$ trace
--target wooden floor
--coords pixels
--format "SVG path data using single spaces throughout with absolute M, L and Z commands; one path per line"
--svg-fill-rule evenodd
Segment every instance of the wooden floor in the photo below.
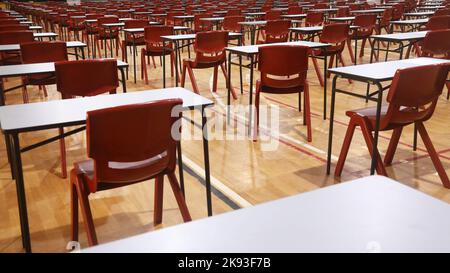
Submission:
M 279 134 L 274 130 L 262 130 L 262 135 L 268 140 L 255 142 L 248 139 L 234 140 L 210 140 L 210 152 L 212 181 L 216 190 L 213 199 L 214 214 L 224 213 L 240 207 L 250 206 L 309 191 L 369 175 L 370 158 L 360 131 L 356 131 L 342 177 L 327 176 L 325 170 L 329 120 L 323 120 L 323 91 L 311 63 L 308 78 L 311 85 L 311 95 L 313 142 L 306 143 L 306 128 L 302 123 L 302 114 L 297 111 L 297 95 L 263 95 L 261 103 L 280 107 L 280 123 Z M 58 143 L 54 143 L 23 154 L 24 172 L 33 251 L 38 252 L 65 252 L 70 236 L 69 187 L 68 179 L 61 179 Z M 164 216 L 162 225 L 154 226 L 152 221 L 153 207 L 153 182 L 149 181 L 128 187 L 94 194 L 90 198 L 99 242 L 102 243 L 182 223 L 182 219 L 169 187 L 165 186 Z M 443 188 L 431 161 L 421 141 L 416 152 L 412 150 L 412 128 L 405 128 L 392 167 L 387 168 L 390 177 L 446 202 L 450 202 L 450 190 Z M 15 185 L 11 177 L 5 151 L 4 138 L 0 138 L 0 252 L 22 252 Z M 205 188 L 198 177 L 203 175 L 203 153 L 201 140 L 182 140 L 184 162 L 189 171 L 185 172 L 187 204 L 195 221 L 206 217 Z M 433 118 L 425 124 L 447 172 L 450 173 L 450 131 L 448 125 L 448 118 L 450 114 L 450 102 L 442 95 Z M 217 93 L 211 93 L 212 69 L 194 70 L 202 95 L 215 100 L 215 106 L 209 110 L 210 117 L 224 117 L 226 100 L 225 82 L 220 74 Z M 337 100 L 333 156 L 338 157 L 348 121 L 344 111 L 369 105 L 359 98 L 338 94 Z M 137 92 L 141 90 L 162 88 L 161 68 L 157 59 L 157 68 L 149 67 L 149 84 L 145 85 L 138 74 L 138 84 L 133 83 L 131 70 L 127 84 L 129 92 Z M 74 162 L 86 158 L 85 132 L 67 138 L 68 166 Z M 61 99 L 54 86 L 49 86 L 47 99 L 36 87 L 28 87 L 31 102 Z M 56 135 L 56 130 L 24 134 L 21 138 L 22 146 Z M 248 70 L 244 70 L 244 95 L 238 94 L 238 99 L 233 101 L 233 105 L 248 105 Z M 21 90 L 16 90 L 5 95 L 7 104 L 22 103 Z M 365 85 L 341 80 L 337 84 L 348 89 L 365 91 Z M 390 132 L 382 132 L 378 149 L 384 155 L 390 136 Z M 234 65 L 232 81 L 235 87 L 239 86 L 238 68 Z M 87 247 L 87 241 L 81 224 L 80 242 L 82 247 Z M 261 146 L 269 141 L 276 145 L 276 149 L 268 151 Z M 19 83 L 19 79 L 7 79 L 6 87 Z M 243 116 L 235 117 L 238 123 L 244 123 L 248 120 Z M 368 63 L 368 49 L 366 55 L 359 63 Z M 344 51 L 345 59 L 350 64 L 348 52 Z M 174 86 L 174 81 L 170 78 L 167 86 Z M 192 88 L 188 80 L 187 89 Z

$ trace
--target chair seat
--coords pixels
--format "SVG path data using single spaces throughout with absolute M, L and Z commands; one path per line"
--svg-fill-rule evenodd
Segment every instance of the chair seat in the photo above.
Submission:
M 215 67 L 222 64 L 225 60 L 222 60 L 214 62 L 195 62 L 195 59 L 193 58 L 189 58 L 191 59 L 185 59 L 184 58 L 183 63 L 187 63 L 191 68 L 200 68 L 198 69 L 206 68 L 210 68 Z
M 107 182 L 97 181 L 97 187 L 95 191 L 94 172 L 94 161 L 91 159 L 87 159 L 89 160 L 86 160 L 75 163 L 75 169 L 77 173 L 82 175 L 83 179 L 87 185 L 91 193 L 97 191 L 99 191 L 111 189 L 120 187 L 125 186 L 136 183 L 141 182 L 142 181 L 129 182 L 125 183 L 115 182 Z
M 376 117 L 376 107 L 367 107 L 369 108 L 364 108 L 346 111 L 346 115 L 351 118 L 356 117 L 354 116 L 366 117 L 368 118 L 373 129 L 375 127 Z M 385 128 L 380 128 L 380 130 L 388 130 L 414 123 L 411 121 L 403 122 L 403 121 L 400 123 L 394 123 L 392 122 L 388 124 Z M 380 120 L 381 120 L 386 116 L 389 105 L 390 104 L 385 104 L 387 105 L 382 105 L 380 115 Z M 402 107 L 401 106 L 400 111 L 405 113 L 410 112 L 416 112 L 415 108 L 409 107 Z
M 27 85 L 51 85 L 56 84 L 56 78 L 54 73 L 39 73 L 41 74 L 37 74 L 29 76 L 26 77 L 26 81 Z
M 256 85 L 261 87 L 257 92 L 269 93 L 278 94 L 287 94 L 298 93 L 299 91 L 302 92 L 304 91 L 304 86 L 296 86 L 285 88 L 280 87 L 262 86 L 259 85 L 261 81 L 258 78 Z

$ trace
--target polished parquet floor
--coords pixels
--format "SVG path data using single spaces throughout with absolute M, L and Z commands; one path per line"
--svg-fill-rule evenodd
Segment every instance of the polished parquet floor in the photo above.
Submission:
M 212 183 L 216 190 L 213 196 L 213 212 L 218 214 L 329 186 L 338 183 L 369 175 L 370 158 L 360 131 L 356 131 L 342 177 L 327 176 L 325 170 L 329 120 L 323 120 L 323 91 L 311 63 L 308 78 L 310 84 L 312 116 L 313 140 L 310 144 L 306 140 L 306 126 L 302 125 L 302 114 L 296 109 L 298 102 L 297 95 L 262 95 L 261 104 L 279 108 L 279 129 L 261 129 L 261 136 L 266 140 L 257 142 L 247 139 L 210 140 L 210 152 Z M 33 252 L 65 252 L 70 236 L 69 179 L 61 179 L 59 147 L 56 142 L 23 154 L 23 163 Z M 169 187 L 165 188 L 163 225 L 153 226 L 153 181 L 148 182 L 91 195 L 90 200 L 99 242 L 103 243 L 182 223 L 182 219 Z M 432 163 L 420 139 L 417 151 L 412 150 L 412 128 L 405 128 L 392 166 L 387 168 L 390 177 L 402 183 L 446 202 L 450 202 L 450 191 L 442 186 Z M 15 185 L 9 170 L 3 136 L 0 140 L 0 252 L 22 252 Z M 203 175 L 203 153 L 201 140 L 186 140 L 182 141 L 184 162 L 189 171 L 185 172 L 187 204 L 195 221 L 206 217 L 206 204 L 205 189 L 199 178 Z M 445 97 L 447 90 L 444 91 L 433 118 L 425 124 L 446 170 L 450 174 L 450 134 L 448 118 L 450 114 L 450 102 Z M 223 118 L 225 113 L 226 95 L 225 82 L 219 73 L 218 93 L 211 93 L 212 69 L 194 70 L 202 96 L 214 99 L 215 105 L 208 112 L 212 118 Z M 337 98 L 333 153 L 334 158 L 338 156 L 348 121 L 345 110 L 374 105 L 357 98 L 339 94 Z M 131 68 L 127 84 L 129 92 L 137 92 L 141 90 L 162 88 L 161 67 L 157 59 L 156 69 L 149 65 L 149 85 L 140 79 L 139 66 L 137 84 L 133 84 Z M 86 158 L 85 131 L 67 138 L 68 165 Z M 48 97 L 44 97 L 37 87 L 27 87 L 31 102 L 61 99 L 54 86 L 48 86 Z M 56 135 L 56 129 L 24 134 L 20 137 L 23 146 Z M 248 106 L 248 70 L 244 69 L 244 94 L 239 94 L 233 105 Z M 365 93 L 365 85 L 357 82 L 351 84 L 341 79 L 337 86 Z M 5 95 L 7 104 L 22 103 L 22 95 L 19 89 Z M 378 148 L 383 156 L 390 137 L 390 132 L 382 132 Z M 232 82 L 238 92 L 239 81 L 237 65 L 232 67 Z M 245 115 L 233 115 L 238 124 L 244 124 L 249 120 Z M 82 247 L 87 247 L 87 241 L 81 224 L 80 242 Z M 10 78 L 5 83 L 6 87 L 16 85 L 20 79 Z M 359 63 L 367 63 L 369 58 L 369 49 Z M 347 49 L 343 55 L 349 65 L 350 59 Z M 174 86 L 174 81 L 168 74 L 168 86 Z M 188 78 L 186 88 L 192 89 Z M 272 144 L 271 149 L 265 149 L 268 143 Z M 189 132 L 187 121 L 184 130 Z M 267 221 L 270 222 L 271 215 L 267 215 Z M 328 88 L 328 102 L 331 95 Z M 191 117 L 198 121 L 198 117 Z

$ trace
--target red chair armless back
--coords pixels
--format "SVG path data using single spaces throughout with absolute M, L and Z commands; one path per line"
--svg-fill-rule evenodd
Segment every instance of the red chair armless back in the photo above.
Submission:
M 17 44 L 34 41 L 33 31 L 6 31 L 0 33 L 0 44 Z
M 21 55 L 23 63 L 32 63 L 51 62 L 64 61 L 68 60 L 66 42 L 58 41 L 53 41 L 49 42 L 36 42 L 24 43 L 20 44 Z
M 194 47 L 196 54 L 195 62 L 200 63 L 211 63 L 224 61 L 226 57 L 225 52 L 225 48 L 228 42 L 228 31 L 210 31 L 206 32 L 201 32 L 196 34 L 196 38 L 195 40 Z
M 269 20 L 271 21 L 267 21 L 267 23 L 264 29 L 265 29 L 266 35 L 266 43 L 285 42 L 287 42 L 289 35 L 289 30 L 291 23 L 289 20 Z

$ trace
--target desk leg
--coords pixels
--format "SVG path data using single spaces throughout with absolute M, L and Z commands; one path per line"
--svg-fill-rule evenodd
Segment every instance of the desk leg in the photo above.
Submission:
M 333 77 L 332 86 L 331 102 L 330 113 L 330 119 L 328 141 L 327 165 L 327 169 L 326 171 L 328 176 L 330 174 L 331 164 L 332 145 L 333 135 L 333 128 L 335 104 L 336 88 L 336 82 L 338 77 L 337 75 Z
M 184 197 L 185 195 L 185 188 L 184 183 L 183 166 L 182 155 L 181 142 L 181 138 L 177 146 L 177 158 L 178 162 L 179 174 L 180 187 L 183 194 Z
M 136 65 L 137 67 L 136 60 L 136 56 L 137 50 L 135 42 L 135 37 L 134 33 L 132 34 L 133 38 L 133 46 L 132 44 L 133 51 L 132 49 L 133 53 L 132 52 L 133 56 L 133 61 L 134 77 L 134 82 L 136 85 L 136 75 L 137 71 L 135 70 L 137 70 Z M 143 65 L 142 63 L 141 65 Z M 126 50 L 125 51 L 126 53 Z
M 255 45 L 256 41 L 255 42 L 256 31 L 256 27 L 251 27 L 250 30 L 251 40 L 251 44 L 254 45 Z
M 3 78 L 0 78 L 0 106 L 4 106 L 5 104 L 5 96 L 4 87 Z
M 205 109 L 203 106 L 201 110 L 202 118 L 202 128 L 203 142 L 204 156 L 205 178 L 206 195 L 207 199 L 207 208 L 208 216 L 212 216 L 212 209 L 211 192 L 210 171 L 209 154 L 208 139 L 207 118 L 205 113 Z
M 21 226 L 22 242 L 24 248 L 27 253 L 31 253 L 31 244 L 29 228 L 27 211 L 25 190 L 24 183 L 21 156 L 19 137 L 17 133 L 10 136 L 12 141 L 11 145 L 12 151 L 14 171 L 15 173 L 16 187 L 18 202 L 20 221 Z
M 414 123 L 414 127 L 413 142 L 413 151 L 416 151 L 417 149 L 417 128 L 416 123 Z
M 327 69 L 327 57 L 325 54 L 324 59 L 324 96 L 324 106 L 323 115 L 323 119 L 326 120 L 327 104 Z M 338 57 L 336 54 L 336 59 L 337 61 Z
M 355 46 L 354 59 L 355 57 L 354 62 L 355 60 L 354 64 L 356 65 L 357 63 L 357 59 L 358 55 L 357 50 L 357 43 L 358 39 L 355 39 Z
M 175 75 L 176 81 L 175 86 L 178 87 L 179 78 L 178 77 L 178 59 L 182 57 L 177 55 L 179 55 L 178 49 L 178 45 L 177 41 L 174 41 L 175 53 Z
M 386 62 L 388 58 L 388 56 L 390 44 L 389 40 L 388 42 L 386 50 L 385 61 Z
M 80 49 L 81 51 L 82 59 L 85 59 L 85 52 L 84 47 L 81 47 Z
M 4 135 L 5 139 L 5 144 L 7 152 L 8 161 L 10 165 L 10 168 L 12 179 L 15 179 L 15 176 L 13 162 L 14 164 L 13 160 L 11 147 L 11 139 L 9 135 L 10 134 L 5 133 Z
M 165 59 L 166 61 L 165 54 L 166 56 L 165 45 L 163 41 L 163 49 L 162 64 L 163 68 L 162 66 L 163 76 L 163 88 L 166 88 L 166 81 L 165 77 L 166 71 L 165 73 L 166 68 L 166 64 Z
M 252 107 L 253 85 L 253 81 L 254 63 L 253 65 L 254 60 L 254 56 L 252 54 L 250 57 L 250 81 L 249 100 L 249 113 L 248 130 L 248 134 L 249 138 L 251 136 L 252 124 Z
M 377 158 L 378 152 L 377 147 L 379 131 L 380 123 L 380 118 L 382 102 L 382 95 L 383 93 L 381 84 L 377 82 L 376 84 L 378 88 L 378 97 L 377 101 L 376 118 L 374 136 L 374 138 L 372 150 L 373 151 L 372 156 L 371 167 L 370 174 L 373 175 L 375 174 L 375 170 L 377 163 Z
M 400 53 L 399 60 L 402 60 L 403 58 L 403 50 L 404 46 L 402 42 L 399 42 L 400 49 Z M 407 51 L 407 56 L 408 54 L 409 48 Z M 406 55 L 405 58 L 408 58 Z
M 123 93 L 126 93 L 127 92 L 126 87 L 126 78 L 124 70 L 124 68 L 122 67 L 119 69 L 121 74 L 122 82 Z
M 231 91 L 231 55 L 232 57 L 231 50 L 228 54 L 228 69 L 227 90 L 227 122 L 229 125 L 230 121 L 230 111 L 231 97 L 230 99 Z
M 366 100 L 365 98 L 366 103 L 368 103 L 370 90 L 370 85 L 371 84 L 367 83 L 366 94 Z M 370 59 L 370 63 L 374 62 L 373 61 L 374 47 L 372 47 L 371 52 Z M 379 48 L 379 44 L 378 42 L 378 46 Z M 375 40 L 374 43 L 375 45 Z

